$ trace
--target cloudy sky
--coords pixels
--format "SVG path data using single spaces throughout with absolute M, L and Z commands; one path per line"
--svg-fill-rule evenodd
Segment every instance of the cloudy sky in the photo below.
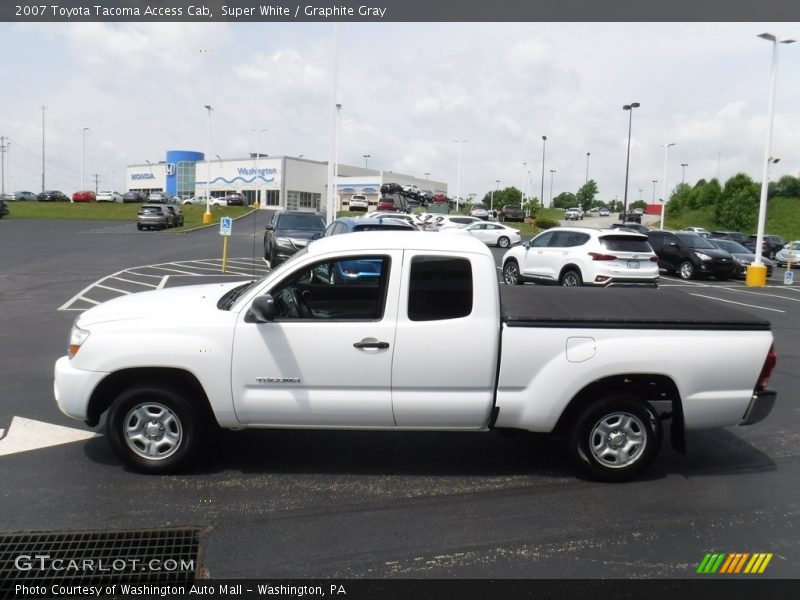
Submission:
M 654 179 L 657 199 L 661 194 L 665 143 L 670 143 L 668 185 L 679 183 L 684 162 L 687 182 L 719 175 L 723 180 L 742 170 L 760 181 L 766 134 L 772 44 L 756 37 L 765 30 L 786 38 L 800 36 L 799 23 L 517 23 L 344 23 L 340 25 L 339 100 L 342 104 L 341 163 L 363 165 L 363 154 L 370 154 L 369 166 L 444 181 L 455 195 L 459 138 L 469 140 L 463 144 L 461 194 L 484 194 L 500 179 L 500 187 L 529 185 L 529 192 L 539 196 L 542 167 L 542 135 L 546 135 L 545 200 L 550 198 L 550 169 L 554 169 L 553 192 L 576 191 L 586 176 L 586 155 L 589 151 L 589 177 L 597 180 L 602 200 L 623 195 L 628 116 L 621 106 L 639 101 L 633 117 L 629 198 L 652 199 Z M 5 189 L 41 191 L 42 105 L 46 106 L 46 187 L 71 193 L 81 187 L 81 128 L 90 127 L 86 135 L 86 174 L 100 174 L 100 188 L 122 188 L 126 164 L 163 160 L 167 149 L 206 150 L 207 114 L 203 105 L 212 104 L 212 154 L 234 159 L 255 151 L 257 129 L 268 129 L 261 137 L 261 151 L 273 155 L 303 155 L 309 159 L 327 160 L 332 24 L 132 23 L 4 24 L 0 25 L 3 83 L 0 134 L 12 140 L 6 162 Z M 782 160 L 772 169 L 772 178 L 800 174 L 800 44 L 781 46 L 772 154 Z

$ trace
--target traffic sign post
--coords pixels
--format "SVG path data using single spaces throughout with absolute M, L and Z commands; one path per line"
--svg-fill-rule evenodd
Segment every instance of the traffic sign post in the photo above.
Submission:
M 228 249 L 228 241 L 232 232 L 233 220 L 229 217 L 222 217 L 220 220 L 220 235 L 223 236 L 223 245 L 222 268 L 222 272 L 225 273 L 226 269 Z

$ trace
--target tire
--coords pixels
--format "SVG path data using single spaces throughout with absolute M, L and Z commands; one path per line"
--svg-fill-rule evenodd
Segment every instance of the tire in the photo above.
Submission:
M 127 388 L 115 399 L 108 412 L 106 426 L 110 445 L 119 458 L 131 468 L 142 473 L 157 474 L 174 473 L 186 467 L 198 452 L 205 428 L 206 421 L 196 407 L 189 402 L 180 391 L 171 388 L 148 385 Z
M 570 269 L 563 273 L 560 279 L 560 285 L 566 287 L 579 287 L 583 285 L 582 278 L 580 272 L 574 269 Z
M 497 246 L 500 248 L 508 248 L 510 245 L 510 240 L 507 236 L 502 236 L 498 238 L 497 242 Z
M 775 256 L 775 254 L 774 250 L 770 250 L 768 258 L 771 260 L 774 260 Z
M 140 224 L 137 224 L 137 228 L 140 232 L 141 231 L 145 228 Z
M 695 273 L 695 267 L 691 261 L 686 260 L 681 263 L 679 267 L 678 272 L 679 276 L 684 280 L 689 280 L 693 278 Z
M 274 249 L 269 250 L 269 257 L 268 259 L 270 264 L 270 268 L 275 268 L 278 264 L 279 262 L 276 256 L 275 257 Z
M 632 396 L 620 395 L 607 397 L 590 405 L 578 416 L 570 436 L 570 452 L 573 460 L 588 476 L 599 481 L 616 482 L 632 479 L 646 469 L 655 458 L 660 450 L 662 438 L 661 422 L 656 412 L 649 403 L 641 401 Z
M 504 280 L 507 285 L 522 285 L 523 283 L 518 264 L 515 260 L 510 260 L 504 265 L 503 272 L 503 276 Z

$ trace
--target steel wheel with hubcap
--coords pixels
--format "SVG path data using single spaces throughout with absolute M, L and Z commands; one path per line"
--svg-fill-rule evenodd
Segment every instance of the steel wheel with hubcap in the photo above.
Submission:
M 662 434 L 661 422 L 656 412 L 649 403 L 628 396 L 606 398 L 588 406 L 578 418 L 573 429 L 570 442 L 573 459 L 592 477 L 604 481 L 622 481 L 632 478 L 644 470 L 654 459 L 660 449 Z
M 694 275 L 695 270 L 694 266 L 692 262 L 687 260 L 682 263 L 681 264 L 678 271 L 679 274 L 682 279 L 687 280 L 691 279 Z
M 503 275 L 505 283 L 509 285 L 520 285 L 523 283 L 520 275 L 519 270 L 518 264 L 514 260 L 510 260 L 505 264 L 503 271 Z
M 198 450 L 198 442 L 205 421 L 196 408 L 185 399 L 181 392 L 167 387 L 140 386 L 126 389 L 115 399 L 107 415 L 107 431 L 111 447 L 123 461 L 135 470 L 147 473 L 170 473 L 179 470 L 189 463 Z

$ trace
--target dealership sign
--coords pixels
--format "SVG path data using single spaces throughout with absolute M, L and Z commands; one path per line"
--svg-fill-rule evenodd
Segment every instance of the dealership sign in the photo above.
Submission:
M 152 180 L 156 179 L 154 175 L 151 173 L 134 173 L 131 177 L 132 180 Z

